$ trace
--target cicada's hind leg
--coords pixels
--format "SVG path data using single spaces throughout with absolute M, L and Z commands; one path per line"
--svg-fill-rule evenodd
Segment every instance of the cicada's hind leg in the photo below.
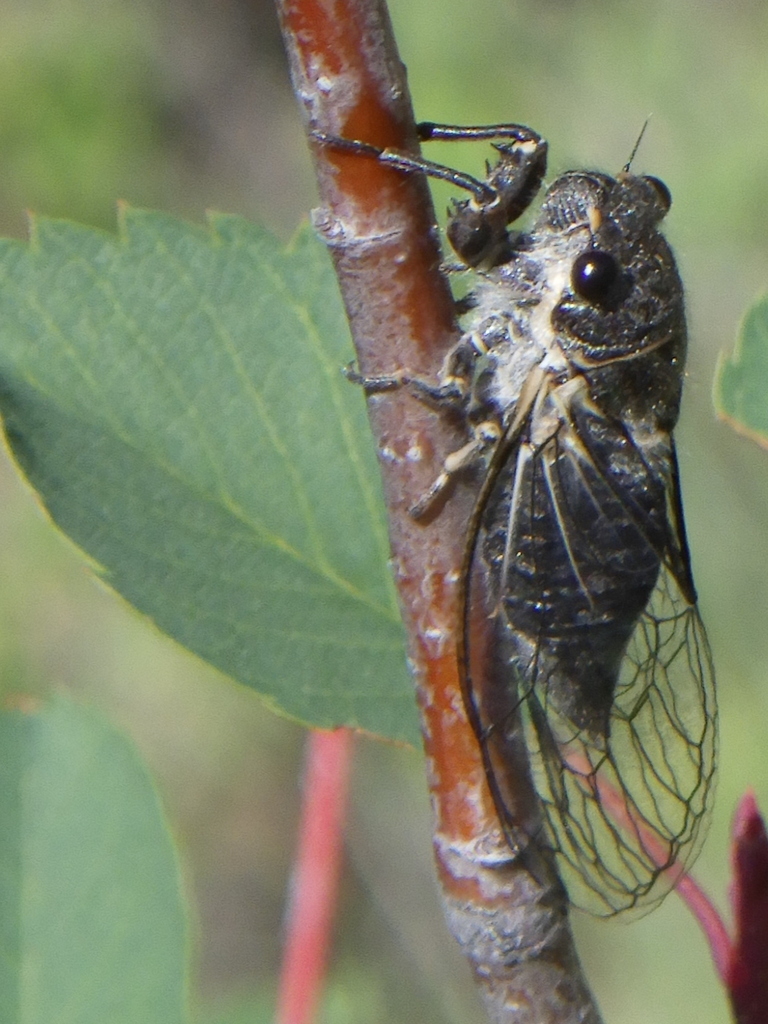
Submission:
M 426 493 L 410 510 L 410 514 L 417 520 L 426 518 L 430 514 L 452 484 L 456 476 L 474 464 L 499 443 L 502 436 L 502 429 L 500 424 L 494 420 L 485 420 L 473 427 L 473 436 L 464 446 L 448 455 L 444 461 L 442 470 Z

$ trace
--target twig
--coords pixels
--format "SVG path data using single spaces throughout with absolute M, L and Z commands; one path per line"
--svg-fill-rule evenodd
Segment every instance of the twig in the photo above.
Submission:
M 485 778 L 477 742 L 467 718 L 460 692 L 456 646 L 461 564 L 474 488 L 460 485 L 431 524 L 417 524 L 408 512 L 434 481 L 447 453 L 458 448 L 466 437 L 402 390 L 372 397 L 368 407 L 380 457 L 389 516 L 394 571 L 409 641 L 409 654 L 416 682 L 435 820 L 434 845 L 448 923 L 473 968 L 491 1020 L 500 1024 L 598 1024 L 600 1019 L 582 977 L 568 927 L 565 893 L 545 855 L 534 876 L 514 856 L 503 838 Z M 439 271 L 440 252 L 427 185 L 420 175 L 399 173 L 369 158 L 313 147 L 323 208 L 315 222 L 332 251 L 362 371 L 366 376 L 401 369 L 436 376 L 445 353 L 458 335 L 450 289 Z M 309 129 L 417 153 L 418 149 L 404 69 L 398 57 L 384 0 L 277 0 L 295 88 Z M 536 804 L 523 759 L 509 768 L 522 807 Z M 484 623 L 476 623 L 480 643 Z

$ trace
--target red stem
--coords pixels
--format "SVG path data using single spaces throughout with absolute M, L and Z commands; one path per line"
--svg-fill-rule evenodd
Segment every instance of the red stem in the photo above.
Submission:
M 721 981 L 726 985 L 729 959 L 732 954 L 732 942 L 725 924 L 720 914 L 706 893 L 690 875 L 684 874 L 676 883 L 676 892 L 685 903 L 701 927 L 709 944 L 716 970 Z
M 311 1024 L 315 1017 L 327 964 L 343 849 L 343 834 L 353 742 L 350 730 L 340 729 L 332 732 L 310 731 L 307 736 L 303 794 L 298 847 L 290 885 L 290 895 L 286 916 L 284 953 L 277 1003 L 276 1024 Z

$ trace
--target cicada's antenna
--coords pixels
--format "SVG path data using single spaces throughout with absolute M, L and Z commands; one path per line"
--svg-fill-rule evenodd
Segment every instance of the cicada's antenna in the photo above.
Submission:
M 635 157 L 649 123 L 651 116 L 649 113 L 643 125 L 627 162 L 623 168 L 623 173 L 629 173 L 631 165 Z

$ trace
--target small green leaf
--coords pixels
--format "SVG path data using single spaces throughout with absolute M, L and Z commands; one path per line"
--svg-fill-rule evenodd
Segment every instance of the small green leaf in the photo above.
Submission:
M 344 380 L 339 368 L 353 356 L 328 254 L 307 230 L 285 252 L 269 234 L 235 217 L 215 216 L 208 231 L 159 214 L 125 210 L 117 238 L 65 222 L 35 221 L 31 245 L 5 240 L 0 248 L 0 405 L 13 454 L 57 523 L 96 562 L 102 578 L 171 636 L 223 671 L 262 693 L 277 709 L 316 726 L 348 725 L 417 743 L 416 714 L 404 656 L 402 628 L 386 563 L 388 548 L 378 477 L 361 393 Z
M 768 447 L 768 294 L 759 299 L 749 310 L 744 318 L 733 355 L 720 359 L 714 387 L 714 403 L 719 416 L 727 421 L 737 430 L 763 446 Z
M 16 1024 L 181 1024 L 186 1020 L 186 961 L 188 956 L 185 912 L 180 893 L 180 874 L 170 838 L 153 785 L 131 745 L 95 714 L 60 698 L 36 713 L 4 712 L 0 719 L 0 1018 Z
M 258 995 L 235 997 L 231 998 L 216 1009 L 204 1006 L 200 1007 L 193 1017 L 194 1024 L 273 1024 L 275 1017 L 275 992 L 271 992 Z M 318 1015 L 319 1020 L 324 1019 Z

